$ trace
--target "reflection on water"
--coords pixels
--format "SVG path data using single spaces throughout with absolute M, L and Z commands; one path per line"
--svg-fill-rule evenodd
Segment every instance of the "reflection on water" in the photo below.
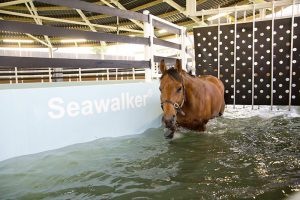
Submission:
M 224 117 L 212 120 L 208 125 L 208 130 L 204 133 L 196 133 L 181 129 L 173 141 L 164 140 L 163 129 L 151 129 L 139 135 L 117 138 L 102 139 L 89 143 L 76 145 L 58 150 L 22 157 L 0 162 L 0 199 L 255 199 L 283 199 L 294 191 L 299 191 L 300 187 L 300 116 L 294 113 L 271 112 L 273 117 L 263 110 L 246 114 L 236 110 L 231 110 L 226 113 Z

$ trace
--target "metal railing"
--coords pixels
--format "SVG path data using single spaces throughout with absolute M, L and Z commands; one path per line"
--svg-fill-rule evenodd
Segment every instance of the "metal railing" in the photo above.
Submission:
M 0 84 L 12 84 L 16 83 L 37 82 L 51 82 L 66 81 L 70 82 L 77 81 L 95 81 L 118 80 L 128 80 L 145 79 L 145 69 L 139 69 L 131 68 L 133 69 L 111 68 L 103 68 L 81 69 L 82 68 L 74 69 L 62 69 L 56 72 L 53 68 L 43 69 L 25 69 L 27 70 L 15 68 L 13 69 L 4 69 L 0 70 Z
M 84 31 L 59 27 L 32 24 L 28 23 L 12 21 L 0 20 L 0 27 L 2 31 L 17 32 L 35 35 L 40 35 L 56 37 L 68 37 L 70 34 L 73 37 L 84 37 L 88 40 L 117 42 L 144 45 L 145 47 L 145 59 L 141 61 L 133 60 L 115 60 L 93 59 L 73 59 L 53 58 L 52 48 L 49 48 L 49 58 L 33 57 L 7 56 L 0 56 L 0 60 L 4 61 L 0 63 L 0 80 L 9 80 L 10 83 L 19 83 L 25 80 L 33 80 L 38 79 L 42 82 L 47 80 L 50 82 L 54 81 L 77 80 L 81 81 L 87 78 L 98 80 L 125 79 L 130 78 L 134 79 L 143 77 L 147 81 L 159 77 L 158 69 L 155 64 L 158 58 L 162 59 L 165 58 L 155 55 L 155 45 L 157 45 L 178 50 L 181 58 L 184 69 L 186 65 L 186 29 L 152 15 L 148 12 L 143 14 L 111 8 L 77 0 L 67 0 L 63 1 L 51 0 L 36 0 L 34 1 L 61 6 L 69 6 L 73 8 L 95 13 L 108 14 L 114 16 L 142 21 L 144 24 L 144 37 L 132 37 L 101 32 L 91 31 Z M 175 43 L 156 38 L 154 34 L 154 28 L 163 29 L 180 36 L 180 41 Z M 168 61 L 175 63 L 175 58 L 168 58 Z M 7 70 L 7 68 L 13 68 L 14 70 Z

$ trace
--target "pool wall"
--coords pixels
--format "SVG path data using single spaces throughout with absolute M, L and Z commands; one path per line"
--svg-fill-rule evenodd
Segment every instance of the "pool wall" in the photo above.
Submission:
M 138 82 L 123 82 L 125 81 L 106 84 L 101 84 L 96 82 L 87 84 L 85 83 L 36 84 L 8 85 L 0 87 L 0 118 L 1 122 L 0 141 L 0 161 L 19 156 L 24 155 L 32 154 L 63 147 L 74 144 L 86 142 L 106 137 L 115 137 L 141 133 L 149 128 L 155 128 L 161 125 L 160 117 L 161 113 L 158 88 L 159 82 L 155 81 L 147 83 L 142 81 Z

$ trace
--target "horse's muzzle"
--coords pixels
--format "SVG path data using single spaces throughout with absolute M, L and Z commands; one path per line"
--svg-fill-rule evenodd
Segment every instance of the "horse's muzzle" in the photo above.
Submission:
M 166 117 L 164 116 L 163 115 L 162 120 L 164 123 L 166 128 L 174 128 L 176 124 L 176 116 L 174 115 L 170 117 Z
M 167 118 L 164 116 L 162 117 L 162 121 L 165 125 L 165 127 L 169 130 L 165 133 L 165 137 L 170 139 L 173 138 L 174 133 L 176 129 L 176 116 L 174 115 L 172 116 Z
M 168 139 L 172 139 L 174 136 L 175 129 L 167 129 L 167 130 L 164 134 L 165 138 Z

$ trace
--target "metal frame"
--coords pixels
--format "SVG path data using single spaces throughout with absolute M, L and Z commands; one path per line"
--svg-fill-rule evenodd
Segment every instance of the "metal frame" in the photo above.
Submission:
M 293 55 L 294 43 L 293 39 L 294 33 L 294 19 L 296 16 L 300 16 L 300 14 L 296 15 L 294 10 L 296 5 L 300 6 L 300 0 L 284 0 L 280 1 L 275 1 L 256 4 L 230 7 L 214 9 L 206 10 L 199 11 L 194 13 L 194 16 L 202 16 L 203 19 L 205 15 L 210 15 L 224 13 L 234 13 L 234 74 L 234 80 L 233 107 L 237 106 L 236 105 L 236 44 L 237 24 L 247 23 L 252 22 L 253 31 L 252 32 L 252 109 L 254 109 L 254 104 L 255 98 L 254 94 L 255 86 L 254 82 L 255 68 L 255 23 L 259 21 L 270 20 L 272 21 L 271 30 L 271 44 L 275 43 L 274 42 L 274 21 L 278 19 L 290 18 L 292 19 L 291 26 L 291 38 L 290 42 L 291 44 L 290 48 L 289 79 L 289 96 L 288 109 L 291 109 L 292 94 L 293 60 Z M 270 99 L 271 101 L 270 106 L 271 111 L 274 105 L 274 98 L 273 100 L 274 90 L 274 47 L 275 46 L 271 45 L 271 63 L 270 88 L 271 86 Z M 284 6 L 294 6 L 291 15 L 287 17 L 279 16 L 281 17 L 275 16 L 275 8 Z M 220 32 L 220 18 L 217 19 L 218 24 L 214 24 L 208 25 L 207 27 L 218 26 L 218 78 L 220 71 L 220 47 L 219 42 Z M 252 9 L 252 17 L 251 21 L 246 21 L 245 12 Z M 244 19 L 238 22 L 237 16 L 237 12 L 244 12 Z M 265 19 L 265 13 L 266 9 L 271 9 L 271 18 Z M 260 15 L 260 19 L 256 19 L 256 11 L 261 9 Z M 227 22 L 221 24 L 224 25 L 233 24 Z M 200 26 L 205 28 L 206 26 Z
M 158 71 L 155 67 L 155 63 L 162 57 L 155 56 L 155 49 L 154 45 L 159 45 L 179 50 L 181 55 L 183 68 L 185 68 L 187 59 L 186 52 L 186 29 L 152 15 L 146 12 L 143 14 L 125 10 L 121 10 L 110 7 L 101 6 L 77 0 L 67 0 L 63 1 L 57 0 L 36 0 L 34 1 L 74 8 L 82 18 L 84 22 L 83 24 L 88 26 L 92 32 L 82 31 L 42 25 L 41 19 L 49 19 L 44 17 L 39 16 L 32 2 L 31 1 L 30 6 L 26 3 L 27 7 L 31 14 L 30 17 L 32 17 L 38 25 L 28 23 L 8 21 L 4 20 L 0 21 L 0 29 L 6 31 L 19 32 L 27 34 L 40 35 L 44 35 L 50 49 L 52 49 L 52 46 L 48 37 L 48 36 L 63 37 L 84 38 L 90 40 L 119 42 L 146 45 L 145 54 L 146 56 L 144 61 L 97 60 L 87 59 L 72 59 L 50 58 L 26 57 L 0 56 L 0 59 L 5 61 L 0 64 L 5 67 L 41 68 L 41 67 L 57 69 L 79 67 L 79 75 L 81 78 L 81 68 L 88 68 L 101 67 L 105 68 L 109 67 L 118 68 L 150 68 L 150 70 L 146 70 L 146 80 L 158 77 Z M 97 32 L 94 24 L 91 24 L 90 22 L 81 10 L 98 13 L 108 14 L 133 20 L 139 20 L 144 22 L 144 37 L 135 37 L 123 36 L 106 33 Z M 164 28 L 181 36 L 179 43 L 174 43 L 156 38 L 154 34 L 154 27 Z M 12 14 L 8 11 L 0 11 L 0 13 L 6 12 L 8 14 Z M 171 61 L 173 59 L 165 59 Z M 113 2 L 117 5 L 119 3 Z

